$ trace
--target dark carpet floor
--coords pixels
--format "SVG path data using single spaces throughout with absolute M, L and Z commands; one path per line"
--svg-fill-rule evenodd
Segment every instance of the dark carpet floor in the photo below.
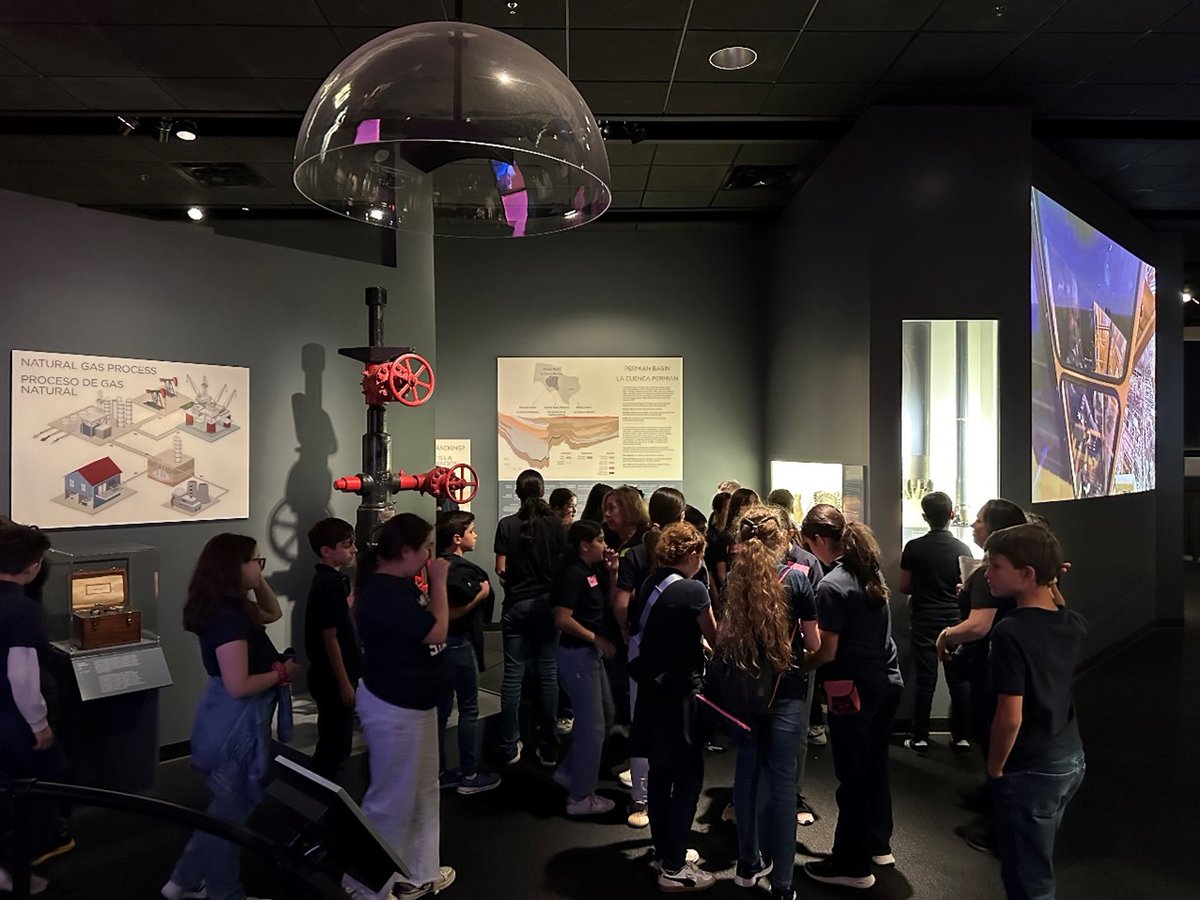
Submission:
M 1195 774 L 1200 740 L 1200 568 L 1189 573 L 1188 627 L 1153 630 L 1079 677 L 1075 690 L 1088 761 L 1087 780 L 1069 809 L 1059 843 L 1057 862 L 1061 898 L 1200 898 L 1200 876 L 1194 866 L 1200 832 L 1200 781 Z M 649 831 L 629 829 L 624 822 L 624 793 L 613 779 L 603 783 L 600 791 L 618 800 L 618 809 L 601 821 L 568 820 L 562 813 L 563 795 L 531 758 L 504 772 L 504 784 L 494 792 L 470 797 L 444 794 L 442 860 L 457 869 L 457 882 L 444 893 L 447 898 L 599 898 L 659 896 L 646 863 Z M 887 900 L 963 897 L 980 900 L 1002 897 L 997 860 L 968 848 L 952 831 L 971 816 L 958 805 L 958 793 L 981 780 L 980 759 L 954 753 L 937 737 L 924 758 L 896 746 L 892 750 L 896 869 L 879 871 L 875 888 L 859 893 L 796 879 L 801 898 L 864 896 Z M 51 880 L 50 898 L 155 898 L 187 834 L 181 829 L 134 816 L 98 810 L 78 810 L 73 825 L 80 847 L 42 869 Z M 720 813 L 730 796 L 733 753 L 708 755 L 706 781 L 692 845 L 702 853 L 705 868 L 729 876 L 737 850 L 733 826 L 720 822 Z M 814 826 L 797 830 L 800 861 L 829 851 L 835 818 L 833 765 L 826 748 L 811 748 L 807 795 L 822 817 Z M 206 802 L 204 787 L 182 760 L 161 765 L 158 795 L 197 808 Z M 268 867 L 248 856 L 243 870 L 248 891 L 280 899 L 277 876 Z M 725 878 L 708 897 L 751 897 Z M 362 792 L 362 770 L 349 777 L 348 790 Z M 615 740 L 610 762 L 619 762 L 623 747 Z

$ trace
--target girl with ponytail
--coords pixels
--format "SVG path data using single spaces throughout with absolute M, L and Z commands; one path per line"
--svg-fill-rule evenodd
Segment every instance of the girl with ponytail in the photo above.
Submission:
M 803 659 L 820 646 L 814 592 L 806 575 L 784 560 L 789 546 L 789 529 L 780 509 L 755 503 L 742 508 L 730 531 L 737 544 L 723 598 L 724 618 L 718 630 L 715 653 L 755 677 L 766 667 L 777 677 L 775 696 L 768 715 L 749 723 L 751 732 L 739 735 L 733 797 L 739 844 L 735 883 L 749 888 L 768 875 L 774 900 L 791 900 L 797 814 L 797 755 L 808 729 L 807 688 Z M 758 809 L 765 807 L 764 833 L 760 835 Z
M 833 849 L 829 859 L 804 865 L 806 873 L 817 881 L 865 889 L 874 884 L 872 865 L 894 865 L 890 842 L 893 827 L 888 766 L 888 748 L 893 720 L 903 685 L 891 629 L 889 591 L 880 571 L 880 548 L 870 528 L 861 522 L 846 523 L 841 511 L 827 504 L 818 504 L 807 513 L 800 531 L 827 570 L 816 589 L 821 645 L 805 664 L 811 669 L 822 665 L 828 702 L 828 725 L 839 787 L 837 791 L 838 816 Z

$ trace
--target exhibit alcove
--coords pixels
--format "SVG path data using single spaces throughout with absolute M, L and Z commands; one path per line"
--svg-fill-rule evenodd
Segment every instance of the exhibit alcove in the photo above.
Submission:
M 351 54 L 327 77 L 308 107 L 294 152 L 294 184 L 313 203 L 349 218 L 402 231 L 453 236 L 516 237 L 550 233 L 577 227 L 601 215 L 611 203 L 610 174 L 604 142 L 594 117 L 569 79 L 544 56 L 512 37 L 485 27 L 459 22 L 429 22 L 398 29 L 374 39 Z

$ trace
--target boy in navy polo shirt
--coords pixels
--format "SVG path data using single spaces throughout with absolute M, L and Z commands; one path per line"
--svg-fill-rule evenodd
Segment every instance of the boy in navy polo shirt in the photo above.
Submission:
M 444 692 L 438 706 L 439 782 L 443 789 L 453 788 L 460 794 L 467 795 L 492 790 L 500 785 L 498 774 L 479 771 L 477 763 L 478 681 L 476 643 L 482 644 L 482 604 L 491 594 L 491 585 L 485 570 L 464 558 L 464 554 L 475 549 L 478 539 L 472 513 L 457 510 L 440 514 L 437 520 L 436 535 L 438 555 L 448 560 L 447 593 L 450 619 L 445 653 L 452 673 L 453 685 Z M 457 729 L 460 766 L 458 771 L 447 770 L 445 758 L 445 729 L 455 699 L 458 707 Z
M 25 587 L 37 578 L 50 542 L 41 531 L 0 518 L 0 780 L 31 778 L 60 782 L 65 768 L 47 717 L 47 706 L 41 688 L 38 647 L 45 642 L 40 607 L 25 595 Z M 53 832 L 58 821 L 53 804 L 38 800 L 33 807 L 33 821 L 19 823 L 33 832 L 32 846 L 36 854 L 55 843 Z M 0 822 L 0 890 L 13 891 L 10 832 L 15 823 Z M 46 891 L 47 880 L 35 874 L 31 880 L 31 893 Z
M 1056 538 L 1045 526 L 1026 524 L 998 530 L 986 542 L 988 561 L 986 576 L 993 596 L 1014 596 L 1018 607 L 999 623 L 992 632 L 989 662 L 990 686 L 997 703 L 991 730 L 988 761 L 999 821 L 1001 873 L 1007 896 L 1013 900 L 1054 900 L 1055 886 L 1052 858 L 1056 834 L 1067 805 L 1083 781 L 1086 765 L 1071 693 L 1071 681 L 1087 626 L 1081 615 L 1056 604 L 1054 585 L 1062 564 L 1062 550 Z
M 308 686 L 318 711 L 318 743 L 312 759 L 313 770 L 331 780 L 336 780 L 351 754 L 357 685 L 361 672 L 361 657 L 355 628 L 350 616 L 348 580 L 341 570 L 355 561 L 357 551 L 353 526 L 338 518 L 326 518 L 316 523 L 308 533 L 310 545 L 319 558 L 310 587 L 305 614 L 305 648 L 309 661 Z

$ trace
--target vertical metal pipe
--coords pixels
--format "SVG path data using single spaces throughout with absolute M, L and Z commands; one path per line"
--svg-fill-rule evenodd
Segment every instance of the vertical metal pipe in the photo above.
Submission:
M 956 508 L 962 509 L 966 505 L 965 488 L 966 427 L 969 404 L 969 364 L 968 321 L 957 321 L 955 336 L 956 388 L 956 424 L 957 428 L 956 441 L 956 493 L 955 498 Z

